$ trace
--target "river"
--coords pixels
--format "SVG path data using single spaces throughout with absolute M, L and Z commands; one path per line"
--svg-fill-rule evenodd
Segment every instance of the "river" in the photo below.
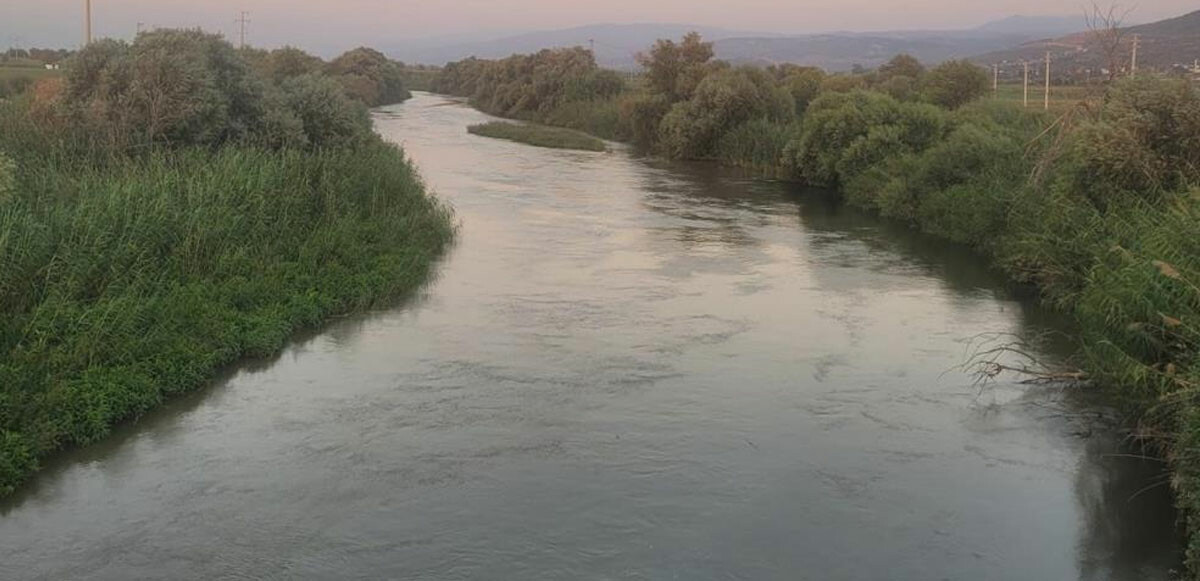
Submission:
M 637 159 L 620 150 L 601 154 L 541 149 L 466 134 L 465 127 L 488 117 L 439 95 L 419 94 L 409 102 L 375 112 L 379 133 L 403 145 L 436 193 L 455 207 L 461 236 L 423 292 L 394 308 L 342 320 L 292 343 L 278 358 L 241 365 L 204 390 L 179 398 L 95 446 L 64 453 L 0 508 L 0 579 L 270 578 L 465 579 L 1153 580 L 1179 567 L 1180 548 L 1163 465 L 1123 446 L 1104 410 L 1054 387 L 1023 386 L 1010 376 L 983 387 L 959 370 L 973 338 L 989 333 L 1034 338 L 1066 326 L 1013 291 L 975 255 L 786 184 L 745 179 L 706 165 L 667 165 Z M 1062 350 L 1048 340 L 1038 355 L 1052 361 Z

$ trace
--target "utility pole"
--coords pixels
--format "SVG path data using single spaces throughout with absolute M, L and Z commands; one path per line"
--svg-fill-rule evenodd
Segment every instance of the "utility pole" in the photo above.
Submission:
M 91 0 L 85 0 L 85 27 L 84 44 L 85 46 L 91 43 L 92 39 L 92 25 L 91 4 Z
M 1023 64 L 1024 66 L 1023 99 L 1023 106 L 1027 108 L 1029 104 L 1029 62 L 1025 60 Z
M 1137 71 L 1137 62 L 1138 52 L 1140 41 L 1139 35 L 1135 34 L 1132 40 L 1132 48 L 1131 71 L 1131 75 L 1135 75 Z
M 994 63 L 993 68 L 993 90 L 994 94 L 998 94 L 998 77 L 999 65 Z
M 241 11 L 238 18 L 234 21 L 240 25 L 240 48 L 245 48 L 246 44 L 245 40 L 246 34 L 246 25 L 251 21 L 248 19 L 249 11 Z
M 1049 50 L 1045 57 L 1045 84 L 1044 105 L 1044 109 L 1048 111 L 1049 107 L 1050 90 L 1051 56 Z

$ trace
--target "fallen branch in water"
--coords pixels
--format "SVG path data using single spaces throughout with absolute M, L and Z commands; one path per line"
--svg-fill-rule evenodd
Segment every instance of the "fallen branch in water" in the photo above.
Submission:
M 984 333 L 971 338 L 966 348 L 969 352 L 963 364 L 956 367 L 958 370 L 971 373 L 975 378 L 975 385 L 981 386 L 993 381 L 998 377 L 1006 373 L 1016 374 L 1025 377 L 1018 383 L 1025 384 L 1069 384 L 1076 385 L 1088 381 L 1089 377 L 1087 373 L 1081 370 L 1053 366 L 1031 353 L 1030 342 L 1022 337 L 1005 333 Z

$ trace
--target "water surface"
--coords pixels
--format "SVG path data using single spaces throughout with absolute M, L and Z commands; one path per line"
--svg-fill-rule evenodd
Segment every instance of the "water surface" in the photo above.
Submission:
M 1013 293 L 972 254 L 785 185 L 733 177 L 710 166 L 660 166 L 627 156 L 541 149 L 468 135 L 464 128 L 487 117 L 439 96 L 423 95 L 376 114 L 378 131 L 404 145 L 436 192 L 455 206 L 462 234 L 427 290 L 396 308 L 340 321 L 292 345 L 280 357 L 240 367 L 210 388 L 175 401 L 98 445 L 64 455 L 0 509 L 0 579 L 262 578 L 531 579 L 972 579 L 1164 579 L 1177 563 L 1178 548 L 1161 463 L 1131 457 L 1099 413 L 1052 388 L 1025 387 L 1006 377 L 984 389 L 956 370 L 972 338 L 988 332 L 1029 338 L 1064 326 Z M 1051 342 L 1042 357 L 1058 356 Z

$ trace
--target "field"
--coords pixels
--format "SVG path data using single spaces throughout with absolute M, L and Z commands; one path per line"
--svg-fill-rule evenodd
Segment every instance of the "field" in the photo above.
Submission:
M 0 81 L 4 81 L 21 78 L 38 79 L 59 76 L 62 72 L 58 70 L 48 70 L 43 68 L 27 67 L 5 66 L 0 66 Z
M 1103 89 L 1081 85 L 1052 85 L 1050 91 L 1049 110 L 1056 112 L 1062 112 L 1075 105 L 1089 98 L 1099 98 L 1103 93 Z M 993 96 L 1000 101 L 1022 104 L 1024 98 L 1022 83 L 1000 84 L 997 90 Z M 1045 86 L 1031 81 L 1029 89 L 1029 97 L 1028 108 L 1033 109 L 1043 109 L 1045 105 L 1044 94 Z

